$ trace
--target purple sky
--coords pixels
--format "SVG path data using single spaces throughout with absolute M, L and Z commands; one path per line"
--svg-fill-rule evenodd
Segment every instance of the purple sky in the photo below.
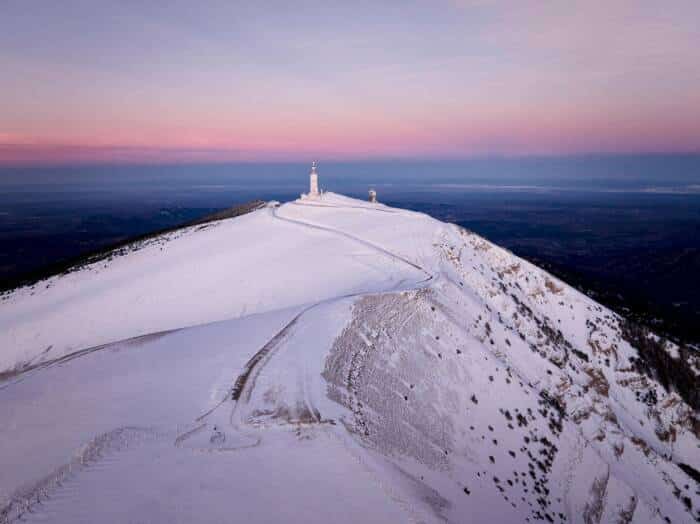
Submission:
M 507 1 L 469 0 L 314 2 L 140 2 L 3 0 L 0 5 L 0 164 L 85 162 L 200 161 L 445 157 L 453 158 L 490 154 L 566 154 L 604 152 L 700 152 L 700 1 Z

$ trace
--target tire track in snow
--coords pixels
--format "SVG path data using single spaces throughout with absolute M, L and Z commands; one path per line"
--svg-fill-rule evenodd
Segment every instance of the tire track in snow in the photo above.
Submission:
M 55 366 L 67 363 L 75 359 L 106 349 L 118 349 L 125 348 L 129 346 L 136 346 L 181 330 L 186 328 L 175 328 L 141 335 L 78 350 L 54 359 L 44 361 L 25 367 L 13 374 L 3 380 L 0 380 L 0 391 L 21 382 L 35 373 Z
M 341 230 L 335 228 L 301 220 L 282 216 L 278 213 L 279 207 L 272 208 L 272 216 L 277 219 L 310 228 L 323 231 L 342 236 L 370 248 L 383 254 L 394 260 L 398 260 L 422 272 L 432 279 L 433 275 L 418 264 L 413 262 L 402 256 L 392 252 L 383 247 L 361 238 Z M 327 206 L 341 208 L 344 206 Z
M 245 365 L 243 372 L 237 377 L 230 394 L 231 400 L 238 401 L 245 390 L 247 394 L 246 400 L 250 399 L 250 394 L 252 387 L 245 389 L 252 374 L 253 386 L 256 377 L 259 375 L 259 371 L 264 365 L 263 360 L 269 360 L 273 352 L 286 337 L 290 330 L 297 322 L 300 317 L 313 306 L 309 306 L 300 312 L 277 333 L 257 352 L 249 360 Z M 262 362 L 262 366 L 258 367 Z
M 394 214 L 400 214 L 402 210 L 377 208 L 366 206 L 341 205 L 308 203 L 308 202 L 303 203 L 294 201 L 289 203 L 290 205 L 303 206 L 309 207 L 330 208 L 346 208 L 359 209 L 368 211 L 389 213 Z

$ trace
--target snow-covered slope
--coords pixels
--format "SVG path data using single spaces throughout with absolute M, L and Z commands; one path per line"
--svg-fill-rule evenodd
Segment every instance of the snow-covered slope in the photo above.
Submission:
M 125 256 L 91 265 L 87 269 L 47 280 L 4 297 L 0 304 L 0 370 L 58 357 L 76 350 L 130 337 L 248 315 L 299 304 L 310 303 L 346 294 L 392 288 L 395 279 L 410 277 L 417 270 L 397 264 L 383 253 L 358 241 L 322 230 L 298 225 L 275 217 L 270 207 L 241 217 L 172 233 Z
M 0 521 L 22 521 L 303 522 L 694 522 L 699 516 L 700 425 L 690 395 L 659 384 L 620 318 L 552 276 L 470 232 L 415 213 L 326 193 L 319 199 L 269 205 L 245 216 L 172 233 L 122 256 L 7 294 L 0 306 Z M 691 359 L 676 346 L 656 343 L 672 359 Z M 698 373 L 696 360 L 684 366 L 694 381 Z

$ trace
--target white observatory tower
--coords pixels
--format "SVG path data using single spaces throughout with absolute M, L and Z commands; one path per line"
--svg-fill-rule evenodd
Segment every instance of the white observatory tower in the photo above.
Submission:
M 317 168 L 317 162 L 313 161 L 310 174 L 310 184 L 308 197 L 318 197 L 320 193 L 319 194 L 318 179 L 318 175 L 316 170 Z

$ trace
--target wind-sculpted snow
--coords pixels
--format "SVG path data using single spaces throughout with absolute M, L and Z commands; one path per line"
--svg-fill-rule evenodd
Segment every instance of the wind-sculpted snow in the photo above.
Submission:
M 0 381 L 0 477 L 1 521 L 271 522 L 557 522 L 605 523 L 690 522 L 700 519 L 700 429 L 691 386 L 699 371 L 692 354 L 628 323 L 556 278 L 470 232 L 415 213 L 326 193 L 322 198 L 269 207 L 204 230 L 179 233 L 165 246 L 147 246 L 100 268 L 88 268 L 11 295 L 0 306 L 3 369 L 22 364 Z M 668 374 L 681 365 L 684 373 L 680 383 Z
M 446 227 L 437 246 L 446 264 L 442 278 L 428 290 L 370 296 L 356 302 L 353 319 L 335 343 L 323 374 L 329 384 L 328 395 L 352 411 L 346 422 L 362 441 L 428 482 L 451 502 L 450 516 L 455 521 L 468 514 L 480 522 L 567 521 L 604 522 L 691 521 L 698 517 L 698 487 L 676 464 L 699 465 L 696 413 L 674 392 L 666 391 L 632 365 L 637 352 L 622 339 L 618 317 L 532 265 L 464 230 Z
M 157 434 L 149 428 L 122 427 L 97 436 L 80 448 L 69 462 L 57 468 L 45 477 L 34 483 L 17 489 L 11 496 L 0 502 L 0 523 L 7 523 L 19 520 L 26 520 L 29 514 L 36 512 L 38 506 L 47 501 L 65 484 L 85 470 L 104 460 L 107 455 L 123 452 L 131 446 L 138 445 L 149 439 L 157 438 Z
M 420 312 L 422 299 L 428 291 L 366 297 L 357 302 L 354 309 L 355 317 L 336 341 L 323 375 L 330 385 L 329 397 L 351 408 L 353 415 L 352 428 L 387 454 L 398 453 L 411 456 L 435 469 L 446 469 L 448 450 L 454 447 L 454 429 L 451 418 L 444 412 L 453 410 L 455 393 L 440 383 L 435 367 L 442 358 L 442 344 L 425 332 L 432 327 Z M 409 348 L 418 350 L 409 356 L 403 352 Z M 438 326 L 434 326 L 434 332 L 445 332 Z

